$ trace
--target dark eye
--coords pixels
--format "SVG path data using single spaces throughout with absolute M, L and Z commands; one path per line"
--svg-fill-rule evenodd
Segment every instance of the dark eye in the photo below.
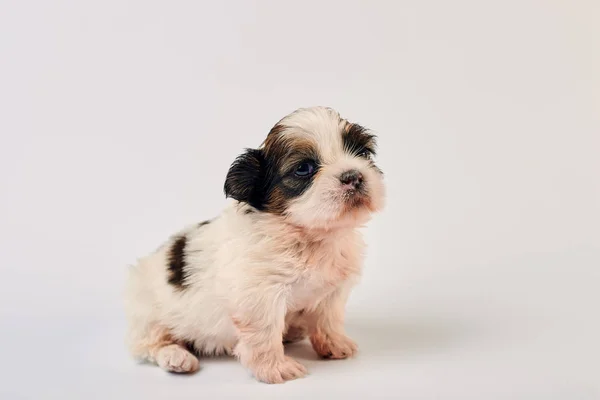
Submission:
M 358 158 L 359 157 L 364 158 L 371 158 L 371 153 L 368 149 L 364 149 L 357 153 Z
M 310 162 L 301 162 L 303 163 L 299 164 L 295 171 L 295 175 L 301 177 L 306 177 L 311 175 L 314 173 L 315 167 L 314 163 Z

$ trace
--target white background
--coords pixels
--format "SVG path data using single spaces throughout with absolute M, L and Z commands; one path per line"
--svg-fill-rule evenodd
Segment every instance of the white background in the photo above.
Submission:
M 237 395 L 249 398 L 272 398 L 534 399 L 600 399 L 600 5 L 594 1 L 293 1 L 14 1 L 0 2 L 0 399 L 212 399 Z M 120 297 L 127 266 L 186 224 L 213 217 L 227 204 L 221 190 L 228 166 L 244 147 L 257 146 L 278 119 L 300 106 L 331 105 L 348 118 L 374 129 L 380 137 L 379 164 L 386 174 L 389 207 L 370 224 L 366 237 L 370 245 L 364 276 L 348 307 L 348 330 L 362 348 L 359 358 L 347 361 L 319 361 L 305 345 L 290 350 L 310 368 L 308 378 L 277 386 L 259 384 L 234 359 L 201 360 L 202 370 L 191 377 L 176 376 L 130 361 L 123 345 L 124 321 Z

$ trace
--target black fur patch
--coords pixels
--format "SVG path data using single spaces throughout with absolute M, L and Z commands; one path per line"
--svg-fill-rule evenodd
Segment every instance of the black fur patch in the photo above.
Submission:
M 169 275 L 168 282 L 172 285 L 180 289 L 186 286 L 185 279 L 186 281 L 186 252 L 187 238 L 183 235 L 175 238 L 175 239 L 170 248 L 168 256 L 168 263 Z
M 375 155 L 376 149 L 375 136 L 369 133 L 367 129 L 357 124 L 350 124 L 349 126 L 342 135 L 343 143 L 345 150 L 351 154 L 356 155 L 362 154 L 366 152 L 370 155 Z
M 264 178 L 267 169 L 265 157 L 262 150 L 254 149 L 247 149 L 244 153 L 238 156 L 230 168 L 227 175 L 224 187 L 225 195 L 241 202 L 245 202 L 258 209 L 262 209 Z
M 224 187 L 225 195 L 248 204 L 258 210 L 274 213 L 283 213 L 289 200 L 299 196 L 311 185 L 313 177 L 299 177 L 295 175 L 295 170 L 302 162 L 311 161 L 318 167 L 318 158 L 315 150 L 305 143 L 298 143 L 292 146 L 282 140 L 279 134 L 282 130 L 279 124 L 270 131 L 263 149 L 248 149 L 235 160 L 228 172 Z

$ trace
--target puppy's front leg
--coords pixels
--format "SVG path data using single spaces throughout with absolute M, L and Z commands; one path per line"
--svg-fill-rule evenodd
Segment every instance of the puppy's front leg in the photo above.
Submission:
M 346 336 L 344 332 L 344 322 L 345 306 L 349 293 L 350 287 L 342 287 L 337 290 L 321 301 L 317 307 L 309 316 L 309 332 L 311 344 L 316 352 L 323 358 L 341 359 L 353 356 L 357 351 L 358 347 L 354 341 Z
M 258 380 L 268 383 L 281 383 L 304 376 L 307 372 L 304 366 L 293 359 L 285 355 L 282 337 L 285 321 L 286 304 L 285 291 L 274 287 L 266 288 L 257 288 L 243 297 L 238 303 L 242 305 L 232 315 L 232 320 L 238 331 L 239 339 L 234 352 L 244 366 L 250 369 Z

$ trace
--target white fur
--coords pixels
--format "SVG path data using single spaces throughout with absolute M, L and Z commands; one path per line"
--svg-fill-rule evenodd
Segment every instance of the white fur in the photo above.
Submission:
M 340 132 L 345 124 L 333 110 L 321 108 L 298 111 L 282 120 L 291 129 L 284 134 L 308 136 L 317 143 L 323 166 L 310 188 L 291 202 L 283 216 L 264 212 L 245 212 L 252 207 L 235 201 L 206 226 L 190 226 L 181 232 L 187 236 L 186 257 L 188 280 L 185 288 L 178 289 L 169 284 L 168 256 L 174 238 L 131 268 L 126 293 L 126 310 L 129 323 L 128 342 L 134 356 L 153 362 L 170 371 L 189 372 L 198 369 L 197 358 L 183 347 L 184 342 L 191 342 L 203 354 L 234 354 L 262 381 L 276 383 L 303 376 L 306 372 L 303 366 L 283 354 L 282 337 L 289 328 L 305 327 L 318 354 L 336 358 L 351 356 L 356 350 L 356 345 L 345 336 L 343 328 L 344 307 L 351 288 L 359 277 L 364 248 L 363 240 L 356 228 L 367 220 L 371 212 L 381 208 L 384 194 L 381 176 L 366 160 L 346 154 L 343 149 Z M 351 212 L 342 212 L 343 195 L 337 175 L 350 168 L 358 169 L 364 174 L 370 205 Z

